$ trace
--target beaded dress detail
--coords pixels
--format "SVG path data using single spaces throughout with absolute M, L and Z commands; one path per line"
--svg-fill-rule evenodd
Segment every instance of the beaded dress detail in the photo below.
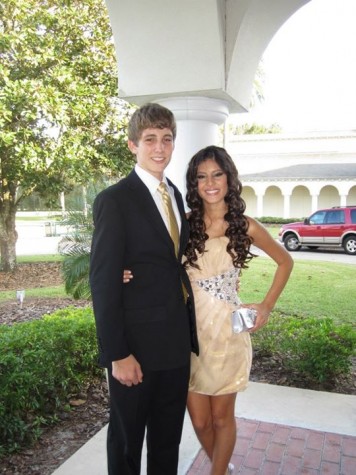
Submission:
M 237 392 L 246 388 L 248 382 L 252 359 L 252 353 L 250 336 L 248 332 L 236 333 L 232 332 L 231 314 L 241 304 L 236 290 L 239 278 L 239 269 L 234 268 L 230 256 L 226 250 L 228 238 L 224 236 L 207 240 L 204 253 L 198 257 L 199 270 L 189 266 L 188 272 L 194 294 L 200 352 L 199 357 L 192 353 L 191 366 L 191 375 L 189 389 L 191 391 L 209 395 L 219 395 Z
M 196 282 L 198 286 L 208 292 L 216 298 L 220 300 L 224 300 L 230 302 L 234 305 L 239 306 L 240 304 L 240 300 L 237 294 L 236 287 L 238 280 L 239 273 L 239 269 L 234 268 L 234 269 L 219 275 L 213 276 L 208 279 L 198 280 Z

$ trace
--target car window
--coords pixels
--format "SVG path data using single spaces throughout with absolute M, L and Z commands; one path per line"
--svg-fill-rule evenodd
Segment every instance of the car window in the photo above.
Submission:
M 345 222 L 345 214 L 343 210 L 334 210 L 327 212 L 325 222 L 327 224 L 344 224 Z
M 352 209 L 350 215 L 351 213 L 351 223 L 356 224 L 356 209 Z
M 312 215 L 309 219 L 310 224 L 323 224 L 326 213 L 326 211 L 319 211 Z

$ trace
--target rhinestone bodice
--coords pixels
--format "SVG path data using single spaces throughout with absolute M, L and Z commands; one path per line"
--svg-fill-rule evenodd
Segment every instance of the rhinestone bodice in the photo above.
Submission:
M 230 303 L 236 307 L 240 305 L 240 300 L 237 294 L 237 285 L 239 273 L 239 269 L 234 268 L 225 272 L 211 277 L 206 279 L 196 280 L 197 286 L 209 293 L 211 295 L 220 300 L 223 300 Z

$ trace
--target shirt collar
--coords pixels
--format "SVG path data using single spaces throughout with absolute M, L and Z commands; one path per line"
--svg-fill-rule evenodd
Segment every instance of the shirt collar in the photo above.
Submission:
M 158 179 L 142 168 L 137 164 L 135 164 L 135 171 L 139 177 L 147 187 L 151 193 L 152 195 L 156 192 L 160 182 Z M 167 186 L 169 190 L 169 185 L 165 176 L 164 175 L 162 180 Z

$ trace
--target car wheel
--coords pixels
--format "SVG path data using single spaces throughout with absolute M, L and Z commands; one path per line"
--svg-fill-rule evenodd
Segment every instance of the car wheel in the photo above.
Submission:
M 288 234 L 284 239 L 284 244 L 285 248 L 289 251 L 297 251 L 299 250 L 301 246 L 298 239 L 296 235 L 292 234 Z
M 349 236 L 344 240 L 343 245 L 344 249 L 346 253 L 352 255 L 356 255 L 356 236 Z

